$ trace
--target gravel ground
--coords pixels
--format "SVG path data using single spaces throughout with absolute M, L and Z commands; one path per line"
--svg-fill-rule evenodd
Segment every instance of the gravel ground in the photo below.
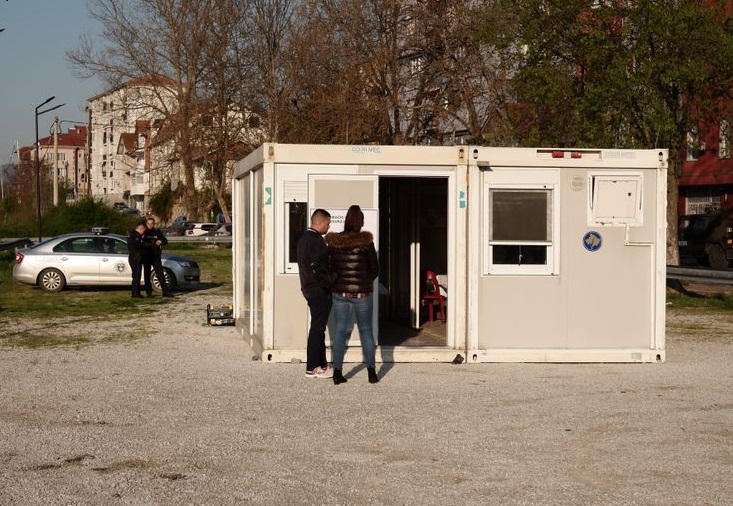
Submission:
M 217 292 L 187 293 L 140 321 L 117 319 L 103 325 L 49 322 L 58 332 L 77 333 L 97 340 L 91 345 L 29 349 L 17 347 L 0 348 L 0 505 L 19 505 L 442 504 L 732 505 L 733 499 L 733 314 L 707 311 L 670 311 L 666 364 L 380 364 L 381 383 L 369 385 L 363 367 L 347 364 L 348 383 L 337 387 L 329 380 L 305 380 L 303 365 L 260 363 L 233 327 L 203 327 L 206 303 L 229 303 L 228 295 Z M 138 340 L 104 339 L 104 331 L 118 336 L 141 324 L 148 334 Z M 11 322 L 0 320 L 6 330 Z

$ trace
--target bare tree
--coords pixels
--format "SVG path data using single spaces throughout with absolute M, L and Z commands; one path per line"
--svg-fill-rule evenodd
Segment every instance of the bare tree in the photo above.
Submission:
M 139 107 L 154 107 L 156 116 L 163 121 L 171 137 L 175 160 L 180 164 L 184 177 L 184 195 L 188 213 L 197 217 L 206 206 L 201 206 L 196 194 L 196 160 L 206 148 L 201 144 L 202 107 L 216 91 L 210 92 L 210 88 L 218 84 L 230 84 L 211 80 L 219 55 L 213 51 L 217 44 L 211 38 L 231 30 L 219 26 L 225 17 L 220 10 L 223 4 L 228 7 L 230 3 L 217 0 L 89 0 L 90 15 L 103 26 L 103 47 L 96 49 L 89 38 L 83 39 L 77 49 L 66 54 L 81 76 L 95 74 L 113 87 L 141 78 L 149 80 L 148 90 L 152 90 L 157 96 L 155 101 L 147 94 L 141 94 Z
M 290 59 L 287 68 L 290 100 L 280 122 L 287 138 L 297 140 L 299 135 L 312 142 L 379 142 L 389 144 L 409 144 L 455 142 L 456 134 L 479 142 L 495 137 L 508 138 L 497 125 L 506 120 L 501 111 L 505 100 L 506 74 L 495 55 L 472 34 L 477 30 L 471 21 L 473 10 L 472 3 L 459 0 L 402 1 L 398 0 L 312 0 L 303 4 L 298 17 L 309 21 L 297 25 L 291 39 Z
M 300 0 L 223 0 L 230 5 L 232 25 L 232 35 L 228 45 L 228 59 L 232 66 L 232 75 L 238 83 L 237 92 L 239 106 L 258 114 L 262 119 L 262 131 L 266 140 L 279 142 L 279 120 L 277 111 L 281 110 L 288 96 L 284 93 L 286 87 L 284 67 L 289 57 L 289 38 L 297 19 L 295 10 Z

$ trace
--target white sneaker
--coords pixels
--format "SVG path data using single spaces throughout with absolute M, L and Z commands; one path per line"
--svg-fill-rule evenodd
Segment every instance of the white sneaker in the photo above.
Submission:
M 308 378 L 320 378 L 324 379 L 333 377 L 333 369 L 326 367 L 327 368 L 317 367 L 310 371 L 306 371 L 305 376 Z
M 319 378 L 327 379 L 333 377 L 333 369 L 327 366 L 324 368 L 318 368 L 320 369 Z

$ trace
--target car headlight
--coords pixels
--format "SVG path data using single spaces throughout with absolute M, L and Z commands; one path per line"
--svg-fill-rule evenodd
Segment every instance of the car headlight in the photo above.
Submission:
M 196 262 L 192 261 L 188 261 L 182 260 L 181 261 L 177 261 L 178 264 L 183 267 L 190 268 L 195 267 L 197 266 Z

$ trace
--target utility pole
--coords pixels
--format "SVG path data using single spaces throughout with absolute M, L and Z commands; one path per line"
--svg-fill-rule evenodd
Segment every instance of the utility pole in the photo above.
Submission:
M 35 155 L 36 177 L 36 207 L 38 226 L 38 241 L 42 242 L 42 224 L 41 201 L 41 186 L 39 145 L 38 118 L 41 115 L 59 108 L 66 104 L 60 104 L 41 111 L 38 110 L 56 98 L 52 95 L 39 105 L 35 107 Z
M 0 166 L 0 199 L 4 199 L 4 182 L 6 167 L 9 167 L 12 162 L 12 157 L 14 152 L 12 148 L 10 154 L 8 158 L 8 162 L 7 166 Z M 13 148 L 15 147 L 14 145 Z
M 54 207 L 58 206 L 58 143 L 59 125 L 59 121 L 58 116 L 55 116 L 53 126 L 53 136 L 54 142 L 53 161 L 52 165 L 53 175 L 53 203 Z
M 0 167 L 0 199 L 5 199 L 4 190 L 4 181 L 5 175 L 7 168 L 12 165 L 12 160 L 14 153 L 17 157 L 19 162 L 18 145 L 18 140 L 16 139 L 15 143 L 14 143 L 9 156 L 8 160 L 8 164 L 4 167 Z M 18 163 L 15 164 L 18 165 Z

